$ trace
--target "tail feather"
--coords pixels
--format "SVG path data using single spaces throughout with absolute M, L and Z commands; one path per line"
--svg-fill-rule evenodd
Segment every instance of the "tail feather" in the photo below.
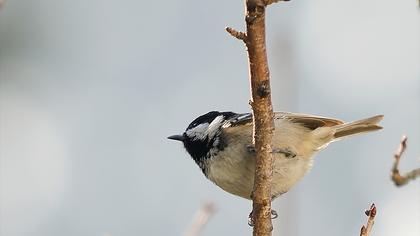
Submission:
M 369 132 L 381 129 L 383 128 L 377 124 L 383 119 L 383 115 L 378 115 L 372 117 L 361 120 L 343 124 L 335 126 L 336 130 L 334 136 L 335 139 L 340 139 L 347 136 L 356 135 L 354 134 Z

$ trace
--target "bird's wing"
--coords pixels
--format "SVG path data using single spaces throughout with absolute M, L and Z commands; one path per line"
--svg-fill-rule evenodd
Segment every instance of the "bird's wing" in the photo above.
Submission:
M 339 125 L 344 123 L 343 121 L 336 119 L 324 117 L 296 113 L 286 112 L 274 112 L 274 119 L 277 120 L 283 119 L 286 120 L 303 125 L 305 127 L 313 130 L 319 127 L 329 127 Z M 252 113 L 244 113 L 242 114 L 238 114 L 230 119 L 230 127 L 242 125 L 252 125 Z
M 232 116 L 229 120 L 230 126 L 231 127 L 242 125 L 246 125 L 247 124 L 252 125 L 252 113 L 241 113 L 243 114 L 238 114 L 233 117 Z
M 283 119 L 291 121 L 291 122 L 300 124 L 307 128 L 313 130 L 319 127 L 329 127 L 339 125 L 344 123 L 343 121 L 336 119 L 324 117 L 296 113 L 286 112 L 275 112 L 274 115 L 274 119 L 276 120 Z

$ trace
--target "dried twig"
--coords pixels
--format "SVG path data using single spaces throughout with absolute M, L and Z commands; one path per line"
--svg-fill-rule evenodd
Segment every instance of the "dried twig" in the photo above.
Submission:
M 215 204 L 212 202 L 206 202 L 208 203 L 204 203 L 195 216 L 192 224 L 188 229 L 185 234 L 185 236 L 198 236 L 202 230 L 209 220 L 211 216 L 215 213 L 216 209 Z
M 376 215 L 377 211 L 375 204 L 372 204 L 369 210 L 366 210 L 365 213 L 368 217 L 367 224 L 362 226 L 360 232 L 360 236 L 369 236 L 371 231 L 374 224 L 374 219 Z
M 394 155 L 394 162 L 391 173 L 391 178 L 397 187 L 398 186 L 402 186 L 406 184 L 411 180 L 413 180 L 420 176 L 420 168 L 415 169 L 403 175 L 400 174 L 398 166 L 403 153 L 406 149 L 407 145 L 407 137 L 403 136 L 401 140 L 400 144 L 395 154 Z
M 226 27 L 226 31 L 232 36 L 236 38 L 245 42 L 246 42 L 247 38 L 247 37 L 246 33 L 239 31 L 236 30 L 230 27 Z

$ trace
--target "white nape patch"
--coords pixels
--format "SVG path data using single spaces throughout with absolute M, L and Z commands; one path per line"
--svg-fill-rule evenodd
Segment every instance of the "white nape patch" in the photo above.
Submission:
M 198 125 L 195 127 L 186 131 L 186 135 L 191 138 L 191 139 L 196 140 L 198 139 L 203 140 L 206 138 L 207 132 L 206 132 L 209 126 L 209 124 L 208 123 L 205 123 Z
M 217 133 L 222 125 L 223 125 L 224 119 L 223 115 L 219 115 L 221 116 L 218 116 L 212 121 L 208 127 L 207 134 L 210 138 L 214 137 Z
M 195 127 L 186 131 L 186 135 L 192 139 L 195 140 L 205 140 L 206 138 L 211 139 L 218 133 L 224 122 L 224 118 L 223 115 L 220 115 L 215 118 L 209 125 L 209 123 L 205 123 L 198 125 Z

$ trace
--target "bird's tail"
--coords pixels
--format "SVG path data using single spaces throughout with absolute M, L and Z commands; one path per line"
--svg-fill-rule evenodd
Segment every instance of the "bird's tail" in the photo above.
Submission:
M 335 130 L 334 139 L 340 139 L 344 137 L 350 136 L 361 133 L 369 132 L 381 129 L 383 128 L 377 124 L 383 119 L 383 115 L 378 115 L 372 117 L 352 122 L 339 125 L 335 126 Z

